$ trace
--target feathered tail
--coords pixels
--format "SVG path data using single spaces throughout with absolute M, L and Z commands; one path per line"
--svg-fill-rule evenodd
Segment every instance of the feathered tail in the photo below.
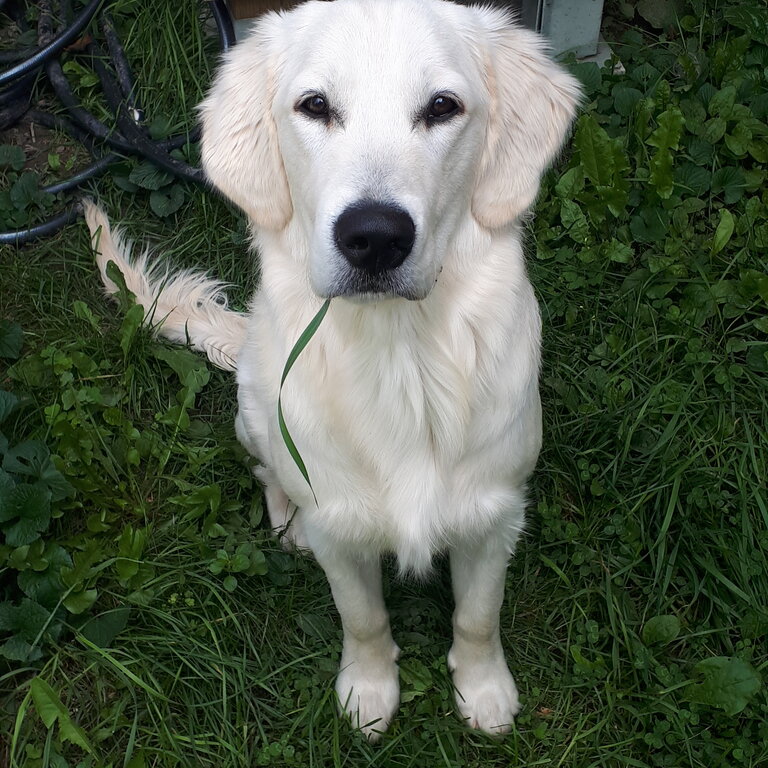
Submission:
M 145 309 L 145 322 L 159 334 L 175 342 L 187 344 L 205 353 L 213 364 L 225 370 L 236 370 L 237 356 L 245 338 L 246 328 L 246 316 L 228 309 L 223 283 L 211 279 L 201 273 L 186 269 L 172 274 L 163 262 L 148 263 L 149 255 L 147 249 L 135 258 L 132 254 L 132 243 L 124 238 L 119 231 L 112 231 L 104 211 L 91 201 L 85 200 L 83 206 L 102 280 L 108 294 L 114 295 L 119 288 L 107 275 L 107 264 L 112 260 L 123 275 L 127 287 Z

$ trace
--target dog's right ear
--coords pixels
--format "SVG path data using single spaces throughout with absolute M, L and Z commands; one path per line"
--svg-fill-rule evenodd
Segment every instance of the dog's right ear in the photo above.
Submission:
M 272 108 L 278 59 L 275 53 L 276 26 L 281 18 L 276 14 L 267 14 L 259 20 L 250 36 L 226 54 L 209 94 L 200 106 L 203 129 L 201 146 L 203 167 L 210 181 L 228 198 L 241 207 L 257 227 L 272 230 L 284 229 L 292 214 L 292 202 L 280 150 Z

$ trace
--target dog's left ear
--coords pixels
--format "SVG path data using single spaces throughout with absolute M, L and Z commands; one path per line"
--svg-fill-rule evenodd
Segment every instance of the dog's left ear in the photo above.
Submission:
M 581 93 L 578 81 L 546 55 L 544 40 L 536 34 L 517 26 L 503 14 L 483 9 L 487 27 L 484 57 L 486 83 L 490 97 L 490 112 L 485 145 L 472 201 L 472 212 L 478 222 L 485 227 L 493 229 L 514 221 L 532 205 L 538 193 L 540 178 L 562 145 L 576 112 Z
M 203 130 L 201 148 L 203 167 L 210 181 L 227 197 L 243 209 L 256 226 L 264 229 L 279 230 L 285 227 L 292 214 L 292 201 L 280 150 L 276 126 L 272 111 L 278 60 L 273 42 L 279 37 L 283 17 L 275 13 L 267 13 L 260 18 L 247 39 L 239 43 L 226 54 L 209 94 L 200 106 Z

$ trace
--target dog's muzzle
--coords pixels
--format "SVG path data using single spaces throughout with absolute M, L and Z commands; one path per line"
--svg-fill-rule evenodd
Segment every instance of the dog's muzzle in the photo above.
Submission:
M 407 212 L 397 206 L 369 201 L 363 201 L 347 207 L 337 219 L 334 228 L 334 239 L 337 248 L 351 266 L 362 271 L 371 277 L 394 270 L 402 264 L 411 252 L 416 236 L 416 228 L 413 220 Z

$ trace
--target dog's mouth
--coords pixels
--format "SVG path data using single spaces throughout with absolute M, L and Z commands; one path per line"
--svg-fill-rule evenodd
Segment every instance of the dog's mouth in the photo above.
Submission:
M 410 301 L 416 301 L 426 298 L 426 293 L 417 290 L 409 281 L 404 279 L 399 270 L 393 270 L 372 274 L 362 270 L 352 269 L 341 279 L 336 282 L 324 298 L 342 297 L 358 303 L 369 303 L 392 299 L 404 299 Z

